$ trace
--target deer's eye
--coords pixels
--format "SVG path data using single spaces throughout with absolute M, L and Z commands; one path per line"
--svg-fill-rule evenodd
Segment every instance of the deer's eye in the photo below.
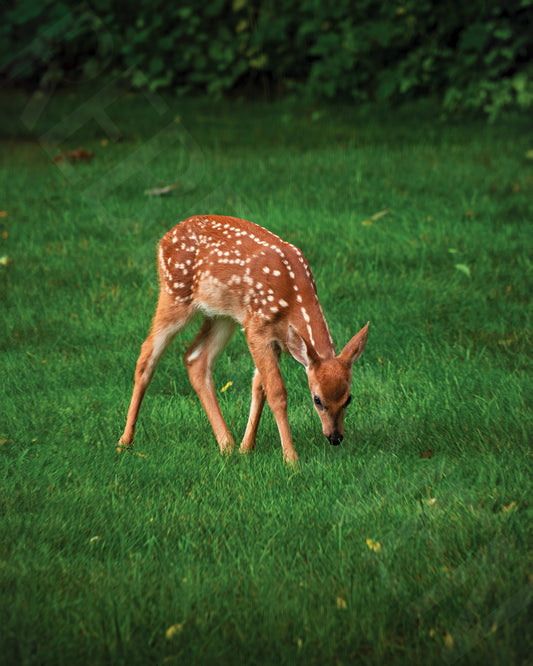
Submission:
M 324 408 L 323 407 L 323 404 L 320 398 L 316 395 L 314 397 L 314 402 L 316 406 L 320 409 Z
M 345 410 L 348 407 L 352 400 L 352 396 L 350 395 L 346 401 L 343 406 Z

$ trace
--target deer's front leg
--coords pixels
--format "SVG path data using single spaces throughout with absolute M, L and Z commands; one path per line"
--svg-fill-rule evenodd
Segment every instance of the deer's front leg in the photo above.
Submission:
M 287 393 L 279 366 L 277 354 L 270 342 L 265 344 L 264 338 L 258 332 L 255 336 L 251 330 L 246 330 L 249 347 L 262 383 L 267 400 L 276 420 L 282 444 L 284 461 L 290 463 L 296 463 L 298 459 L 291 437 L 287 413 Z

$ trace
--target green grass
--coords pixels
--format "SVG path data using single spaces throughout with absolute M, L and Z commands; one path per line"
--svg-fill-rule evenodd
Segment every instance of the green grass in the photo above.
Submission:
M 1 326 L 0 441 L 0 663 L 11 664 L 452 664 L 526 664 L 532 652 L 532 489 L 531 272 L 533 164 L 525 155 L 533 146 L 530 119 L 515 116 L 488 127 L 476 120 L 443 124 L 430 106 L 392 111 L 213 102 L 207 99 L 182 101 L 120 96 L 104 110 L 122 133 L 120 142 L 108 141 L 110 122 L 85 120 L 77 130 L 71 116 L 88 97 L 79 94 L 57 93 L 36 112 L 21 95 L 2 94 L 0 257 L 10 257 L 0 269 Z M 281 363 L 289 393 L 289 417 L 300 464 L 299 470 L 285 468 L 274 418 L 265 411 L 254 455 L 221 458 L 208 422 L 188 381 L 181 357 L 193 330 L 183 333 L 162 361 L 141 410 L 134 452 L 119 456 L 114 449 L 124 425 L 138 350 L 148 331 L 157 296 L 155 249 L 160 235 L 183 218 L 197 212 L 234 214 L 254 220 L 301 247 L 313 267 L 323 307 L 338 349 L 370 319 L 369 344 L 354 370 L 353 395 L 343 445 L 333 449 L 323 438 L 300 365 L 286 357 Z M 241 332 L 220 359 L 215 373 L 221 405 L 236 439 L 244 434 L 253 366 Z M 97 153 L 90 164 L 56 166 L 51 159 L 58 151 L 81 146 Z M 167 197 L 147 198 L 143 190 L 179 181 L 183 187 Z

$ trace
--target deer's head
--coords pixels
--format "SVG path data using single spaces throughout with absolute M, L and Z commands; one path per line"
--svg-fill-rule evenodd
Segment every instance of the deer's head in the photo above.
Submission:
M 314 406 L 320 418 L 324 435 L 332 445 L 340 444 L 344 436 L 344 418 L 346 410 L 352 399 L 351 390 L 352 367 L 362 354 L 367 341 L 368 324 L 350 340 L 339 355 L 328 359 L 321 359 L 311 345 L 306 342 L 293 327 L 289 326 L 287 345 L 292 356 L 305 366 Z

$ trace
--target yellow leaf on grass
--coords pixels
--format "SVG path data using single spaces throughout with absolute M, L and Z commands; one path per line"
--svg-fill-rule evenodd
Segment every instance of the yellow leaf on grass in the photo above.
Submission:
M 239 22 L 235 28 L 236 33 L 239 34 L 244 31 L 249 27 L 249 22 L 247 18 L 242 18 Z
M 8 213 L 6 212 L 8 211 L 2 210 L 0 212 L 0 218 L 6 218 Z
M 347 604 L 345 600 L 341 597 L 337 597 L 336 601 L 337 607 L 337 608 L 341 609 L 345 609 L 347 608 Z
M 447 632 L 446 633 L 444 637 L 444 643 L 446 647 L 447 648 L 451 650 L 451 648 L 452 650 L 454 645 L 454 641 L 451 635 Z
M 380 543 L 369 538 L 367 538 L 366 541 L 368 548 L 375 552 L 379 552 L 381 549 L 381 545 Z
M 228 381 L 225 386 L 220 389 L 221 394 L 222 393 L 226 391 L 231 385 L 232 387 L 233 382 L 232 381 Z
M 178 635 L 183 631 L 183 624 L 179 623 L 174 625 L 173 625 L 168 628 L 165 634 L 166 639 L 169 640 Z

